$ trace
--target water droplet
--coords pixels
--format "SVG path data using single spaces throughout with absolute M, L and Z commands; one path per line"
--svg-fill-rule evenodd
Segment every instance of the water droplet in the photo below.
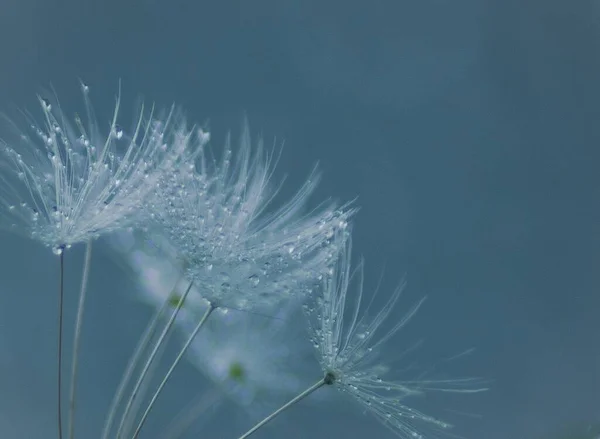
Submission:
M 257 276 L 259 275 L 253 274 L 255 275 L 251 275 L 248 279 L 250 281 L 251 285 L 255 287 L 259 284 L 260 280 L 261 279 Z
M 64 245 L 59 245 L 61 246 L 54 246 L 52 250 L 55 255 L 61 255 L 63 253 L 64 249 Z
M 49 100 L 45 98 L 40 98 L 42 104 L 42 108 L 46 111 L 50 112 L 52 107 Z
M 115 125 L 115 129 L 114 127 L 115 132 L 115 136 L 117 139 L 121 139 L 123 136 L 123 130 L 119 125 Z
M 201 145 L 204 145 L 210 141 L 210 132 L 205 131 L 201 128 L 199 128 L 198 131 L 198 137 Z

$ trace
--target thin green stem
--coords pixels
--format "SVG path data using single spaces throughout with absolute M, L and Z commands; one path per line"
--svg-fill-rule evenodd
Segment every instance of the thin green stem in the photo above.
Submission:
M 62 346 L 63 308 L 64 286 L 64 250 L 60 252 L 59 287 L 59 298 L 58 322 L 58 346 L 57 383 L 57 410 L 58 432 L 58 438 L 62 439 L 62 403 L 61 405 L 62 397 Z
M 133 439 L 137 439 L 138 436 L 147 418 L 157 399 L 176 367 L 179 363 L 192 342 L 211 314 L 217 307 L 210 302 L 209 306 L 184 345 L 160 384 L 147 407 L 133 435 Z
M 328 384 L 327 377 L 322 378 L 317 382 L 275 411 L 258 423 L 244 434 L 238 438 L 240 439 L 245 439 L 254 433 L 281 413 L 295 404 L 308 396 L 323 386 Z
M 86 249 L 83 272 L 76 319 L 73 347 L 70 389 L 69 412 L 69 439 L 74 439 L 74 434 L 75 404 L 77 377 L 81 330 L 82 326 L 89 275 L 91 265 L 92 247 L 92 242 L 90 239 L 86 244 Z
M 117 433 L 115 438 L 120 439 L 128 416 L 134 402 L 144 380 L 166 336 L 173 324 L 180 310 L 181 306 L 176 306 L 167 324 L 163 330 L 142 370 L 128 401 L 121 419 Z M 193 285 L 191 281 L 180 301 L 180 303 L 184 303 Z

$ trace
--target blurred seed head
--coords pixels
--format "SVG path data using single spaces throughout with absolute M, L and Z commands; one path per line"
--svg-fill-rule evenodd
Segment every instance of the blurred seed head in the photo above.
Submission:
M 314 373 L 313 355 L 303 329 L 299 301 L 293 300 L 282 306 L 263 310 L 265 314 L 256 314 L 234 309 L 218 308 L 195 338 L 186 357 L 234 403 L 240 406 L 252 416 L 262 416 L 295 395 Z M 202 297 L 200 289 L 193 286 L 185 301 L 180 300 L 187 285 L 186 281 L 180 280 L 181 268 L 176 260 L 157 253 L 155 248 L 146 241 L 138 239 L 124 245 L 118 244 L 128 242 L 127 236 L 112 240 L 117 247 L 125 248 L 125 260 L 133 269 L 142 286 L 140 293 L 143 300 L 158 309 L 167 300 L 171 307 L 181 306 L 176 324 L 182 339 L 186 339 L 205 311 L 208 304 Z

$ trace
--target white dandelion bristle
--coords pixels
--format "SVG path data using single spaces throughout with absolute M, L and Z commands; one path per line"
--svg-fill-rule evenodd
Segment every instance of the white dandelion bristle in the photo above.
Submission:
M 339 206 L 332 202 L 324 203 L 312 210 L 307 209 L 308 200 L 318 184 L 320 174 L 315 170 L 293 198 L 280 207 L 272 208 L 278 188 L 271 183 L 275 161 L 272 154 L 265 153 L 261 141 L 253 151 L 248 127 L 244 126 L 239 149 L 235 156 L 228 141 L 221 161 L 210 160 L 206 151 L 201 154 L 197 168 L 180 168 L 161 189 L 153 199 L 149 209 L 153 217 L 166 232 L 169 240 L 176 248 L 180 257 L 187 261 L 187 272 L 212 303 L 228 306 L 251 308 L 259 304 L 268 306 L 293 293 L 300 295 L 335 262 L 342 241 L 333 240 L 334 235 L 345 228 L 356 209 L 349 205 Z
M 155 191 L 164 173 L 168 173 L 189 150 L 190 134 L 181 118 L 173 108 L 163 117 L 142 108 L 131 132 L 124 131 L 117 123 L 121 103 L 120 92 L 117 96 L 114 112 L 106 131 L 102 131 L 95 118 L 89 98 L 89 87 L 82 84 L 85 118 L 76 115 L 71 123 L 57 102 L 51 104 L 46 98 L 40 98 L 44 123 L 38 124 L 28 117 L 30 133 L 22 130 L 14 123 L 19 138 L 14 142 L 0 141 L 0 214 L 3 225 L 52 247 L 59 253 L 65 247 L 126 227 L 137 225 L 142 204 L 151 192 Z
M 446 432 L 452 427 L 449 423 L 409 406 L 407 400 L 415 396 L 433 392 L 474 393 L 484 391 L 481 380 L 473 379 L 439 380 L 428 379 L 421 375 L 408 380 L 395 380 L 393 365 L 385 363 L 385 354 L 391 351 L 397 354 L 397 344 L 390 343 L 396 333 L 406 325 L 415 314 L 425 299 L 420 301 L 402 316 L 396 318 L 394 311 L 403 287 L 397 288 L 387 302 L 373 315 L 369 316 L 375 295 L 367 297 L 363 290 L 363 262 L 351 272 L 351 242 L 347 241 L 332 275 L 325 277 L 321 293 L 313 303 L 304 305 L 310 320 L 311 338 L 317 350 L 320 363 L 326 377 L 325 384 L 332 384 L 341 391 L 350 395 L 387 427 L 402 438 L 420 439 L 431 436 L 421 433 L 428 428 L 437 432 Z M 355 285 L 356 291 L 349 291 Z

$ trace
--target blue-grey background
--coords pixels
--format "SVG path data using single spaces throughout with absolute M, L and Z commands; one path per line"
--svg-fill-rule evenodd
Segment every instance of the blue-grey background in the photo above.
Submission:
M 129 0 L 1 0 L 0 5 L 0 104 L 3 111 L 35 107 L 35 94 L 52 84 L 66 109 L 80 109 L 78 77 L 90 84 L 99 117 L 110 112 L 119 77 L 122 81 L 125 110 L 133 112 L 138 95 L 163 106 L 177 101 L 194 121 L 208 120 L 217 141 L 228 128 L 237 128 L 244 110 L 255 133 L 263 133 L 268 141 L 286 139 L 278 175 L 289 174 L 285 189 L 293 191 L 318 159 L 325 174 L 317 197 L 358 198 L 362 209 L 355 223 L 355 249 L 366 257 L 371 286 L 384 271 L 384 288 L 393 288 L 403 272 L 407 273 L 409 301 L 427 293 L 429 301 L 408 329 L 408 335 L 425 339 L 424 355 L 441 357 L 476 347 L 457 372 L 492 380 L 490 393 L 444 399 L 447 408 L 467 412 L 454 432 L 470 438 L 550 438 L 563 430 L 600 422 L 600 323 L 598 317 L 600 306 L 600 152 L 600 5 L 597 1 L 523 0 L 404 1 L 274 0 L 235 1 Z M 57 257 L 34 243 L 3 233 L 0 274 L 0 438 L 55 438 L 54 396 Z M 116 381 L 149 312 L 134 301 L 135 285 L 107 250 L 94 255 L 81 375 L 82 399 L 78 429 L 84 437 L 97 437 Z M 263 438 L 393 437 L 356 408 L 306 401 L 261 433 Z M 162 417 L 205 383 L 193 368 L 185 365 L 166 396 Z M 251 421 L 220 411 L 196 437 L 235 438 Z M 66 258 L 71 318 L 83 251 L 75 248 Z M 437 414 L 444 414 L 433 396 L 426 401 Z

